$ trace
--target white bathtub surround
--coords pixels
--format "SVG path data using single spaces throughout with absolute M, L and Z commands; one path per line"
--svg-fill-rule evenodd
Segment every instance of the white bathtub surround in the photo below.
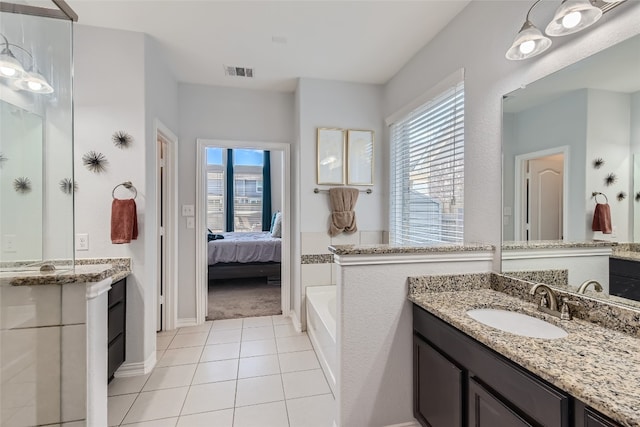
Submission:
M 361 426 L 413 425 L 414 421 L 412 406 L 412 325 L 411 304 L 406 299 L 408 292 L 407 277 L 417 275 L 476 273 L 491 272 L 494 254 L 493 247 L 485 245 L 477 245 L 418 248 L 401 248 L 381 245 L 376 247 L 333 247 L 337 267 L 337 357 L 336 400 L 337 404 L 336 423 L 338 427 Z
M 335 394 L 336 380 L 337 349 L 336 344 L 336 299 L 337 288 L 334 284 L 330 286 L 319 286 L 307 287 L 306 302 L 307 300 L 307 332 L 317 355 L 318 359 L 333 393 Z

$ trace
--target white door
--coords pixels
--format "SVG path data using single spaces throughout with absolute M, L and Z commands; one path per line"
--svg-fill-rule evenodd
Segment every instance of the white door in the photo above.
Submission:
M 563 240 L 563 172 L 564 159 L 562 154 L 528 160 L 528 192 L 527 202 L 528 224 L 528 240 Z

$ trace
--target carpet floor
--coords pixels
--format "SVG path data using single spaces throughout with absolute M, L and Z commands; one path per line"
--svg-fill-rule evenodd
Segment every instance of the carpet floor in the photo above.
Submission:
M 281 314 L 281 289 L 280 285 L 267 284 L 266 276 L 257 278 L 251 278 L 216 280 L 210 281 L 208 289 L 208 313 L 207 320 L 228 319 Z

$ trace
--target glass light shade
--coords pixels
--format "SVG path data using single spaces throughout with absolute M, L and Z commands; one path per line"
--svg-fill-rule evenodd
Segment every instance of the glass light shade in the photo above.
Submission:
M 551 40 L 543 35 L 540 30 L 535 27 L 530 21 L 526 21 L 511 46 L 506 53 L 506 58 L 510 60 L 521 60 L 533 57 L 547 50 L 551 45 Z
M 7 78 L 16 79 L 23 77 L 25 71 L 23 67 L 20 63 L 9 50 L 5 48 L 0 53 L 0 76 Z
M 587 0 L 563 0 L 562 4 L 558 7 L 552 20 L 545 29 L 545 33 L 550 36 L 561 36 L 575 33 L 592 25 L 600 19 L 602 15 L 602 10 L 594 6 Z
M 19 89 L 35 93 L 44 94 L 54 93 L 54 90 L 50 84 L 46 80 L 42 75 L 34 71 L 26 73 L 24 77 L 16 82 L 16 85 Z

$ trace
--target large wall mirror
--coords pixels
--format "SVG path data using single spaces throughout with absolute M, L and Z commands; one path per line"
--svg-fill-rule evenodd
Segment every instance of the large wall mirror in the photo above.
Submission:
M 533 266 L 533 270 L 566 270 L 565 263 L 557 260 L 567 254 L 559 250 L 556 257 L 549 254 L 527 258 L 526 248 L 535 249 L 539 241 L 558 241 L 578 243 L 604 241 L 621 243 L 640 242 L 640 199 L 640 158 L 640 36 L 635 36 L 504 96 L 503 101 L 503 248 L 502 271 L 507 274 Z M 565 275 L 565 284 L 571 287 L 579 286 L 583 279 L 597 276 L 608 292 L 609 263 L 603 248 L 600 253 L 600 264 Z M 596 202 L 610 204 L 612 232 L 591 231 Z M 518 248 L 520 261 L 509 258 L 510 248 Z

